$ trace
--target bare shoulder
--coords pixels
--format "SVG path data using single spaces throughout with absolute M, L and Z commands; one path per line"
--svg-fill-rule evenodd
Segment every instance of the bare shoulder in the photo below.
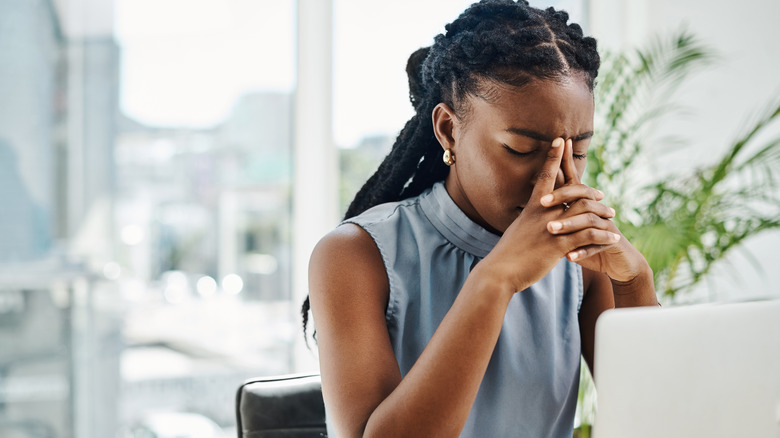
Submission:
M 387 333 L 385 315 L 389 294 L 389 281 L 379 250 L 370 235 L 362 228 L 353 224 L 343 224 L 325 236 L 316 246 L 312 254 L 309 267 L 309 291 L 312 313 L 317 331 L 321 351 L 329 345 L 328 338 L 341 341 L 352 337 L 359 333 L 372 333 L 386 337 Z
M 389 292 L 388 280 L 381 254 L 370 235 L 357 225 L 344 224 L 325 236 L 318 244 L 312 254 L 309 270 L 309 284 L 312 313 L 316 328 L 324 398 L 333 426 L 345 436 L 360 436 L 371 413 L 400 382 L 401 376 L 390 341 L 385 315 Z
M 363 255 L 368 255 L 373 253 L 381 259 L 378 249 L 368 232 L 356 224 L 346 223 L 339 226 L 327 234 L 318 242 L 313 253 L 313 258 L 317 256 L 330 256 L 334 255 L 347 256 L 351 254 L 359 253 Z
M 314 296 L 322 294 L 345 293 L 359 289 L 366 290 L 366 286 L 375 292 L 384 291 L 384 297 L 386 302 L 388 285 L 387 276 L 380 252 L 370 235 L 362 228 L 354 224 L 347 223 L 341 225 L 322 238 L 312 253 L 309 267 L 310 293 Z

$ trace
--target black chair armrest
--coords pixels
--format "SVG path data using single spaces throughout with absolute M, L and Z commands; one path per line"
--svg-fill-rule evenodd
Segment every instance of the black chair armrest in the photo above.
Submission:
M 237 430 L 239 438 L 318 438 L 326 436 L 325 413 L 321 390 L 320 375 L 289 375 L 251 379 L 242 384 L 238 390 L 236 402 Z

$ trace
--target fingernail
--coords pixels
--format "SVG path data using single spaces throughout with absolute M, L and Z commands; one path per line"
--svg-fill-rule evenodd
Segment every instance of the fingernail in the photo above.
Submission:
M 610 207 L 609 209 L 612 216 L 615 216 L 616 215 L 616 211 L 614 210 L 615 209 Z
M 550 204 L 553 200 L 553 195 L 549 194 L 544 196 L 540 200 L 543 205 L 548 204 Z
M 564 145 L 564 140 L 560 137 L 553 140 L 552 145 L 553 148 L 556 148 Z
M 602 191 L 597 189 L 597 191 L 598 195 L 602 197 L 602 198 L 606 196 L 605 195 Z
M 615 233 L 611 233 L 611 240 L 615 242 L 619 241 L 621 237 L 620 235 Z
M 556 232 L 562 229 L 562 223 L 554 221 L 549 223 L 550 229 L 554 232 Z
M 578 257 L 578 253 L 576 252 L 573 252 L 569 253 L 569 260 L 571 261 L 575 261 Z

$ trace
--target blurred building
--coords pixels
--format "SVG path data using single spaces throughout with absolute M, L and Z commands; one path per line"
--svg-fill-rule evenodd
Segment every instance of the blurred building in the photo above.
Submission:
M 165 272 L 183 271 L 210 277 L 218 281 L 232 274 L 241 277 L 243 297 L 248 300 L 289 300 L 290 255 L 291 133 L 291 94 L 257 93 L 244 96 L 226 121 L 218 126 L 206 129 L 148 127 L 124 118 L 117 141 L 117 227 L 125 243 L 119 250 L 119 260 L 139 278 L 148 281 L 158 281 Z
M 288 319 L 291 302 L 290 272 L 292 117 L 291 94 L 256 92 L 241 97 L 224 123 L 208 128 L 153 127 L 122 117 L 116 143 L 117 180 L 116 221 L 120 242 L 117 247 L 117 261 L 139 287 L 129 284 L 121 289 L 126 306 L 122 360 L 121 423 L 133 424 L 151 410 L 172 410 L 201 413 L 223 425 L 233 423 L 232 391 L 245 379 L 258 374 L 284 374 L 291 368 L 291 338 L 295 332 Z
M 118 113 L 120 49 L 113 37 L 113 0 L 11 0 L 0 3 L 0 222 L 0 408 L 0 437 L 11 438 L 34 436 L 103 438 L 137 425 L 154 412 L 187 413 L 205 416 L 228 428 L 234 421 L 233 400 L 237 386 L 249 376 L 289 373 L 294 367 L 293 338 L 301 336 L 297 324 L 289 319 L 299 305 L 291 299 L 292 136 L 293 102 L 292 93 L 248 93 L 236 103 L 232 115 L 219 125 L 201 129 L 145 126 Z
M 42 258 L 53 244 L 57 203 L 55 190 L 56 142 L 63 137 L 57 128 L 61 126 L 63 114 L 52 104 L 64 95 L 63 80 L 64 63 L 62 57 L 65 44 L 58 22 L 50 4 L 40 1 L 19 1 L 4 1 L 0 6 L 0 107 L 0 224 L 4 231 L 0 236 L 0 263 L 21 262 Z
M 110 226 L 93 227 L 89 224 L 108 223 L 113 195 L 113 145 L 117 113 L 118 49 L 109 32 L 89 33 L 66 18 L 63 2 L 11 0 L 0 3 L 0 198 L 0 406 L 0 433 L 3 437 L 40 436 L 109 436 L 115 431 L 117 414 L 111 403 L 117 397 L 119 371 L 120 321 L 115 312 L 98 310 L 97 295 L 112 296 L 112 287 L 96 280 L 91 263 L 112 258 Z M 89 258 L 78 243 L 99 242 L 89 248 Z
M 362 138 L 353 148 L 339 148 L 339 215 L 343 216 L 355 195 L 367 180 L 376 170 L 381 162 L 390 151 L 395 140 L 395 136 L 376 134 Z

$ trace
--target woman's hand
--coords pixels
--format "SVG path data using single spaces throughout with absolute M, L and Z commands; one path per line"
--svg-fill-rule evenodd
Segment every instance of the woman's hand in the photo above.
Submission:
M 523 290 L 543 277 L 565 256 L 573 257 L 579 264 L 585 261 L 591 266 L 596 265 L 590 262 L 594 256 L 610 248 L 623 239 L 609 219 L 614 215 L 612 210 L 596 201 L 603 198 L 601 192 L 581 184 L 574 168 L 571 143 L 559 138 L 553 141 L 545 161 L 537 175 L 532 194 L 518 218 L 509 226 L 496 246 L 480 264 L 479 270 L 494 278 L 506 279 L 512 292 Z M 562 168 L 567 168 L 563 171 L 564 186 L 554 189 Z M 561 227 L 557 232 L 549 232 L 554 223 L 560 223 Z M 623 268 L 615 266 L 614 272 L 623 272 Z M 563 202 L 572 206 L 564 210 Z
M 568 259 L 588 269 L 604 273 L 613 280 L 624 282 L 631 281 L 646 270 L 648 264 L 640 252 L 626 240 L 611 220 L 615 215 L 615 211 L 599 202 L 605 196 L 601 192 L 582 184 L 574 163 L 571 140 L 567 140 L 565 146 L 561 166 L 565 184 L 540 199 L 542 205 L 551 208 L 560 208 L 564 211 L 560 217 L 547 223 L 547 230 L 551 235 L 562 236 L 591 232 L 588 230 L 602 230 L 617 235 L 616 240 L 606 245 L 594 243 L 579 246 L 566 254 Z

